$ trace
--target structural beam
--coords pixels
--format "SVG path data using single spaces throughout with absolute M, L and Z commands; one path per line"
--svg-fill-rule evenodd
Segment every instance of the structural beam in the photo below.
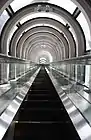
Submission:
M 19 21 L 16 25 L 18 28 L 21 27 L 21 23 Z
M 78 17 L 81 12 L 77 6 L 76 8 L 73 13 L 74 14 L 72 14 L 75 19 Z M 66 25 L 67 30 L 68 29 L 70 28 L 70 27 L 68 23 Z
M 10 17 L 12 17 L 14 15 L 14 11 L 10 5 L 6 8 L 6 10 L 7 12 Z M 21 25 L 19 21 L 16 25 L 18 27 L 18 29 Z
M 6 9 L 7 12 L 10 17 L 12 17 L 14 14 L 14 12 L 11 6 L 9 5 Z
M 73 17 L 76 19 L 79 15 L 81 12 L 77 6 L 73 13 Z
M 67 24 L 66 23 L 66 28 L 69 29 L 71 27 Z

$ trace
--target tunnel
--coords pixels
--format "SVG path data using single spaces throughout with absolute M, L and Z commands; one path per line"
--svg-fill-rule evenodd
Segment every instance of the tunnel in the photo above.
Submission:
M 44 140 L 48 139 L 59 140 L 91 140 L 91 72 L 91 8 L 91 4 L 90 0 L 45 0 L 0 0 L 0 140 L 31 140 L 37 139 Z

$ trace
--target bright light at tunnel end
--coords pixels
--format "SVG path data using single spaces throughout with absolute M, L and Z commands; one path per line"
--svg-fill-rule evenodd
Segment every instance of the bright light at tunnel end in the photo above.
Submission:
M 42 64 L 46 64 L 47 61 L 45 57 L 41 57 L 39 60 L 39 63 Z
M 40 64 L 48 64 L 52 62 L 53 62 L 53 58 L 50 52 L 43 50 L 39 50 L 41 51 L 37 53 L 39 54 L 35 55 L 37 56 L 35 61 Z

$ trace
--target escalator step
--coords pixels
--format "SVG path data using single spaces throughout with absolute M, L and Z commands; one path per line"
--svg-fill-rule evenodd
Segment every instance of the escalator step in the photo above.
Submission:
M 31 90 L 36 90 L 34 89 L 41 90 L 46 90 L 50 89 L 51 90 L 50 86 L 46 84 L 42 85 L 44 86 L 38 85 L 34 84 L 36 85 L 32 85 Z
M 54 96 L 47 94 L 29 94 L 31 95 L 27 95 L 26 100 L 54 100 L 58 99 L 58 96 Z
M 20 110 L 19 120 L 22 120 L 27 121 L 25 120 L 29 121 L 27 120 L 32 121 L 63 121 L 68 120 L 68 117 L 64 110 L 60 109 L 61 110 L 57 109 L 43 109 L 45 108 L 41 109 L 35 109 L 37 108 L 33 109 L 25 109 L 27 110 L 24 109 Z
M 37 94 L 45 94 L 43 95 L 47 94 L 52 95 L 58 96 L 56 95 L 55 95 L 55 91 L 54 90 L 50 90 L 46 89 L 48 90 L 29 90 L 27 94 L 34 94 L 32 95 Z
M 45 67 L 41 67 L 41 69 L 33 83 L 28 92 L 18 112 L 17 122 L 15 125 L 14 140 L 37 140 L 48 140 L 46 139 L 55 140 L 80 140 L 80 139 L 69 117 L 58 95 L 49 77 L 44 68 Z
M 46 91 L 29 91 L 27 95 L 27 96 L 31 95 L 29 96 L 49 96 L 58 97 L 59 99 L 59 96 L 54 94 L 56 93 L 54 91 L 50 91 L 48 90 Z
M 76 134 L 77 133 L 74 133 L 72 125 L 69 123 L 59 122 L 61 123 L 17 123 L 15 126 L 16 131 L 15 132 L 14 140 L 22 139 L 25 140 L 31 140 L 29 139 L 33 140 L 37 139 L 44 140 L 50 139 L 51 140 L 68 140 L 66 139 L 71 140 L 78 140 L 78 138 Z
M 44 100 L 30 100 L 32 101 L 27 101 L 23 102 L 22 106 L 20 107 L 25 108 L 37 108 L 35 107 L 42 108 L 46 108 L 44 107 L 49 108 L 47 107 L 52 108 L 61 108 L 64 106 L 58 101 L 50 100 L 52 101 Z

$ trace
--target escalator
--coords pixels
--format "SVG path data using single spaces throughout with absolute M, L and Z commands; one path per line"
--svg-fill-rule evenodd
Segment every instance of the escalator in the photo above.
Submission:
M 48 140 L 48 139 L 52 140 L 56 139 L 57 140 L 80 140 L 80 139 L 69 117 L 58 95 L 44 67 L 41 67 L 41 69 L 34 81 L 27 94 L 19 110 L 18 114 L 18 118 L 15 124 L 14 136 L 14 140 L 36 140 L 34 139 L 43 140 Z

